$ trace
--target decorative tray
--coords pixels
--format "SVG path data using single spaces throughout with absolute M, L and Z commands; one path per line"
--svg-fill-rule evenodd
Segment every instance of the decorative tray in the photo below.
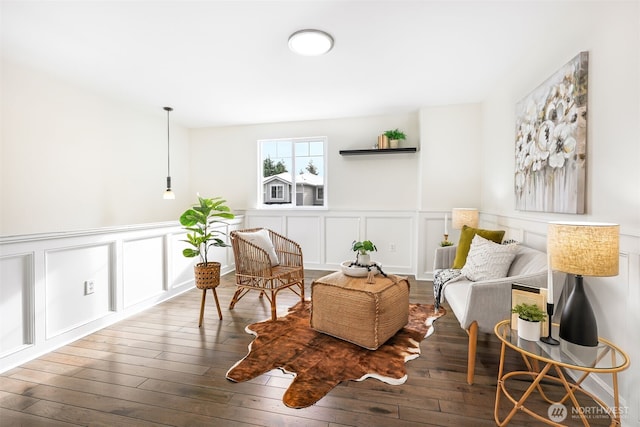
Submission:
M 379 274 L 380 270 L 378 267 L 379 265 L 381 268 L 381 264 L 377 262 L 371 262 L 369 267 L 351 266 L 349 265 L 354 261 L 344 261 L 341 263 L 341 267 L 343 274 L 353 277 L 366 277 L 370 271 L 375 275 Z

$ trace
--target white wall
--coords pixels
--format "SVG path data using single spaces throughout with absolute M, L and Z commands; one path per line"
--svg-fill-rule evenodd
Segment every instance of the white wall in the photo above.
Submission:
M 482 171 L 482 210 L 505 214 L 522 215 L 514 210 L 515 202 L 513 187 L 515 122 L 515 104 L 581 51 L 589 51 L 586 215 L 579 217 L 585 220 L 599 220 L 620 223 L 624 231 L 640 233 L 640 146 L 639 142 L 640 130 L 640 73 L 638 2 L 587 2 L 590 13 L 568 22 L 569 28 L 562 30 L 562 43 L 548 43 L 542 38 L 539 45 L 531 48 L 515 68 L 502 77 L 494 92 L 483 104 L 483 164 L 488 166 Z M 531 214 L 527 216 L 549 218 L 548 214 Z M 568 215 L 555 215 L 557 219 L 576 218 Z
M 174 123 L 171 128 L 172 176 L 177 199 L 173 201 L 164 201 L 161 196 L 165 188 L 167 167 L 167 145 L 166 114 L 160 104 L 155 112 L 142 111 L 101 94 L 88 91 L 77 85 L 20 65 L 2 61 L 0 166 L 0 235 L 9 235 L 77 230 L 111 226 L 175 220 L 194 197 L 188 194 L 188 132 Z
M 444 215 L 454 207 L 480 207 L 481 184 L 478 179 L 481 169 L 481 104 L 424 107 L 412 114 L 255 125 L 251 126 L 197 129 L 190 130 L 191 176 L 192 193 L 223 196 L 234 209 L 246 211 L 249 226 L 273 224 L 274 229 L 287 233 L 291 236 L 297 234 L 289 219 L 302 216 L 309 230 L 318 230 L 320 234 L 305 249 L 305 263 L 313 268 L 338 268 L 339 262 L 349 258 L 348 248 L 351 241 L 378 235 L 376 259 L 391 268 L 392 272 L 430 277 L 434 250 L 442 239 Z M 328 210 L 317 214 L 295 214 L 288 210 L 257 211 L 258 172 L 257 143 L 258 139 L 312 136 L 328 136 Z M 416 154 L 388 154 L 360 156 L 340 156 L 338 152 L 344 149 L 369 148 L 376 143 L 378 133 L 396 127 L 405 131 L 408 138 L 402 145 L 420 147 Z M 371 223 L 382 224 L 379 231 L 371 229 Z M 388 234 L 400 227 L 399 238 Z M 268 219 L 258 222 L 258 218 L 276 218 L 274 224 Z M 451 238 L 457 238 L 457 231 L 451 230 Z M 400 219 L 411 217 L 410 223 Z M 317 256 L 309 257 L 311 250 Z M 216 163 L 219 158 L 228 159 Z
M 600 335 L 619 345 L 631 355 L 631 367 L 620 375 L 620 392 L 627 412 L 622 425 L 640 425 L 640 338 L 640 170 L 638 166 L 640 161 L 640 7 L 638 2 L 582 2 L 580 12 L 561 29 L 547 26 L 545 19 L 540 18 L 540 28 L 544 28 L 539 45 L 529 47 L 515 68 L 500 78 L 492 94 L 482 105 L 482 162 L 485 166 L 481 171 L 483 213 L 496 214 L 495 223 L 502 228 L 519 227 L 546 236 L 546 222 L 557 220 L 614 222 L 621 224 L 620 274 L 612 278 L 585 278 L 587 292 L 596 313 Z M 586 213 L 582 215 L 548 214 L 516 211 L 513 187 L 514 162 L 515 104 L 581 51 L 589 51 Z M 611 391 L 611 379 L 603 375 L 599 383 L 589 385 Z M 573 4 L 566 3 L 562 8 L 574 8 Z
M 421 139 L 423 148 L 420 153 L 422 159 L 420 178 L 421 189 L 419 194 L 421 210 L 438 210 L 449 211 L 454 207 L 479 207 L 481 184 L 477 178 L 481 171 L 482 138 L 481 127 L 481 104 L 476 104 L 422 108 L 420 112 Z
M 194 129 L 190 131 L 190 171 L 191 191 L 209 195 L 220 195 L 227 199 L 230 207 L 238 210 L 257 208 L 257 174 L 258 170 L 257 143 L 259 139 L 315 136 L 328 136 L 328 156 L 325 167 L 329 170 L 327 191 L 330 209 L 417 209 L 417 195 L 419 155 L 405 154 L 362 156 L 339 156 L 339 150 L 372 148 L 377 142 L 377 136 L 388 129 L 399 128 L 407 134 L 407 140 L 401 142 L 401 146 L 420 146 L 420 139 L 417 113 L 389 116 L 281 123 L 236 127 Z

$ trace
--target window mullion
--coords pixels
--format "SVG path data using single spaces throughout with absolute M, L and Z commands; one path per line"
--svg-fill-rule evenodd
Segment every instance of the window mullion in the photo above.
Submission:
M 294 138 L 291 142 L 292 167 L 291 176 L 292 181 L 291 192 L 291 203 L 293 207 L 297 207 L 297 195 L 296 170 L 296 141 Z

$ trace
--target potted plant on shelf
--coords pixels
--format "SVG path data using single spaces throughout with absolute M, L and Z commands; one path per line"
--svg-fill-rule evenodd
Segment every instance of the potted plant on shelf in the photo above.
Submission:
M 397 129 L 389 130 L 385 131 L 384 134 L 389 140 L 389 147 L 392 148 L 398 148 L 399 142 L 399 140 L 405 140 L 406 136 L 403 132 L 396 128 Z
M 518 314 L 518 319 L 517 328 L 519 337 L 531 341 L 538 341 L 540 338 L 540 322 L 546 318 L 546 313 L 541 310 L 538 306 L 534 304 L 520 303 L 512 308 L 511 312 Z
M 186 240 L 183 240 L 192 246 L 183 250 L 183 255 L 188 258 L 199 257 L 201 261 L 194 266 L 196 286 L 201 289 L 213 288 L 219 284 L 220 274 L 220 263 L 209 261 L 208 255 L 210 247 L 225 247 L 230 246 L 218 236 L 226 233 L 212 228 L 217 223 L 221 223 L 220 219 L 232 219 L 236 216 L 231 212 L 230 208 L 225 205 L 226 201 L 219 197 L 211 198 L 205 198 L 198 196 L 198 203 L 187 210 L 180 216 L 180 224 L 187 230 Z
M 377 251 L 375 244 L 369 240 L 363 241 L 352 241 L 352 251 L 356 252 L 356 264 L 359 266 L 370 266 L 370 256 L 368 252 Z

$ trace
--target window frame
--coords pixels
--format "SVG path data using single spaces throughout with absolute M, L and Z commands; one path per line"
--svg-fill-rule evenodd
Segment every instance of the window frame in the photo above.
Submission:
M 290 210 L 328 210 L 327 190 L 328 184 L 328 179 L 327 175 L 328 169 L 328 138 L 325 136 L 314 136 L 310 137 L 274 138 L 257 140 L 257 149 L 258 153 L 257 160 L 258 164 L 257 201 L 257 209 L 270 210 L 268 209 L 279 210 L 287 209 Z M 323 162 L 322 173 L 317 175 L 322 177 L 323 185 L 322 184 L 323 199 L 318 199 L 317 195 L 320 187 L 316 187 L 313 193 L 317 200 L 322 200 L 322 205 L 297 205 L 297 174 L 290 172 L 292 177 L 290 203 L 265 203 L 266 191 L 264 187 L 263 167 L 264 169 L 263 143 L 286 142 L 291 143 L 291 170 L 296 171 L 305 168 L 306 164 L 301 166 L 296 164 L 296 143 L 303 142 L 322 142 L 322 160 Z M 286 200 L 284 184 L 280 184 L 282 187 L 282 198 L 279 200 Z
M 270 186 L 271 192 L 271 199 L 276 200 L 283 200 L 285 199 L 284 194 L 284 185 L 282 184 L 274 184 Z M 276 193 L 274 196 L 274 189 Z

